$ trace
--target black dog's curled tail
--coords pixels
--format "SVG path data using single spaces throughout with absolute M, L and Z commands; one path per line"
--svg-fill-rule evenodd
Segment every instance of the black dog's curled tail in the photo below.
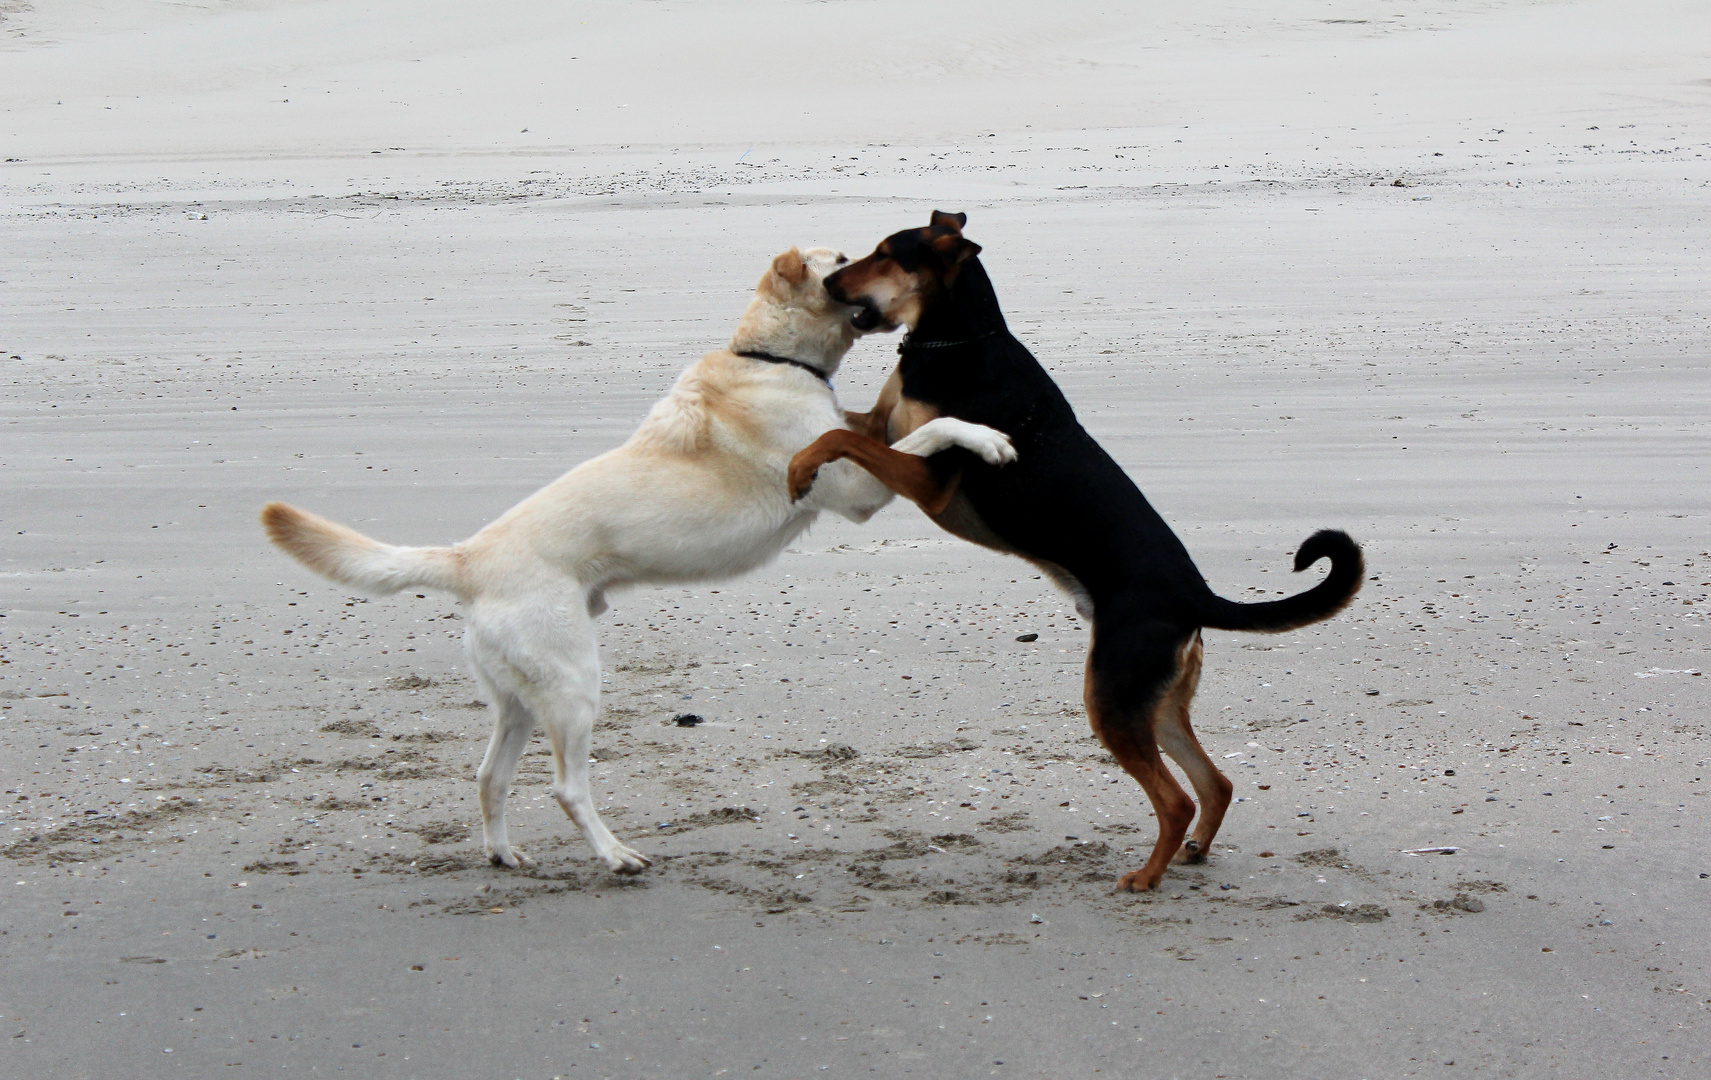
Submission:
M 1305 592 L 1276 601 L 1244 604 L 1213 596 L 1209 600 L 1209 607 L 1199 620 L 1203 626 L 1214 629 L 1263 632 L 1284 632 L 1330 618 L 1349 604 L 1358 592 L 1364 576 L 1365 566 L 1361 549 L 1349 535 L 1339 530 L 1321 530 L 1309 537 L 1299 548 L 1294 559 L 1294 571 L 1299 572 L 1327 557 L 1331 563 L 1330 572 L 1322 582 Z

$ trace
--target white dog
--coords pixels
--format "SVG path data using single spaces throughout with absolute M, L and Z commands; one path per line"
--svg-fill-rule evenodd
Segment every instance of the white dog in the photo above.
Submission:
M 537 492 L 461 544 L 445 548 L 394 547 L 283 503 L 268 503 L 261 516 L 270 539 L 307 567 L 343 585 L 377 595 L 421 587 L 450 591 L 467 604 L 465 651 L 494 716 L 494 730 L 478 774 L 485 848 L 491 862 L 515 868 L 530 861 L 507 840 L 504 806 L 519 758 L 537 725 L 548 733 L 556 767 L 551 792 L 599 857 L 617 873 L 639 873 L 650 861 L 615 838 L 597 814 L 588 781 L 590 739 L 598 708 L 600 678 L 593 618 L 605 610 L 604 591 L 628 584 L 702 581 L 735 575 L 767 563 L 827 509 L 861 523 L 887 504 L 892 494 L 868 473 L 846 461 L 827 465 L 807 498 L 792 504 L 785 479 L 791 457 L 825 431 L 847 424 L 828 382 L 855 338 L 850 309 L 828 299 L 821 279 L 848 260 L 834 250 L 791 250 L 774 258 L 727 349 L 710 353 L 688 368 L 625 444 L 578 467 Z M 947 418 L 929 422 L 895 446 L 921 457 L 958 445 L 997 465 L 1016 457 L 1006 436 L 990 428 Z

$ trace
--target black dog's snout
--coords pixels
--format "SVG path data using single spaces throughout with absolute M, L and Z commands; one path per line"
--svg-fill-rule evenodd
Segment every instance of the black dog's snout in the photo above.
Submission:
M 844 271 L 838 270 L 826 276 L 823 283 L 829 297 L 837 302 L 847 304 L 853 303 L 842 290 L 839 279 Z
M 883 318 L 877 309 L 864 303 L 851 319 L 851 325 L 859 331 L 866 332 L 879 328 L 883 323 Z
M 857 330 L 865 333 L 879 328 L 885 324 L 885 319 L 877 307 L 869 300 L 852 296 L 842 288 L 840 279 L 845 271 L 837 270 L 827 276 L 823 282 L 827 294 L 833 301 L 860 309 L 851 318 L 851 325 Z

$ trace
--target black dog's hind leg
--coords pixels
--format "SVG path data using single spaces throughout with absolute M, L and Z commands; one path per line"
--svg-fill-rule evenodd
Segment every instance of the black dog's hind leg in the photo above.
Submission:
M 1199 818 L 1192 834 L 1177 857 L 1180 862 L 1196 863 L 1204 861 L 1230 803 L 1234 785 L 1216 767 L 1199 743 L 1190 723 L 1190 705 L 1198 684 L 1204 649 L 1201 635 L 1197 630 L 1178 649 L 1178 678 L 1155 712 L 1154 733 L 1160 746 L 1188 775 L 1199 803 Z
M 1114 631 L 1096 626 L 1088 660 L 1084 695 L 1092 730 L 1120 764 L 1146 791 L 1160 826 L 1152 854 L 1142 868 L 1123 875 L 1117 885 L 1127 891 L 1145 891 L 1156 887 L 1184 840 L 1195 812 L 1194 803 L 1169 771 L 1160 754 L 1161 726 L 1169 725 L 1171 749 L 1187 752 L 1178 732 L 1186 730 L 1187 707 L 1198 677 L 1197 631 L 1158 624 L 1118 623 Z

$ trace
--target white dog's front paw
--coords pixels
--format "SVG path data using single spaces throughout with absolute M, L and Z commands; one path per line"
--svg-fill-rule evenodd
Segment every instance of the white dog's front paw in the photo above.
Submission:
M 987 464 L 996 466 L 1006 464 L 1017 460 L 1018 456 L 1009 437 L 1002 432 L 989 428 L 982 428 L 978 432 L 970 433 L 967 447 L 979 455 Z
M 609 868 L 616 873 L 628 875 L 636 874 L 652 865 L 651 860 L 625 845 L 619 845 L 611 851 L 605 854 L 604 859 Z

